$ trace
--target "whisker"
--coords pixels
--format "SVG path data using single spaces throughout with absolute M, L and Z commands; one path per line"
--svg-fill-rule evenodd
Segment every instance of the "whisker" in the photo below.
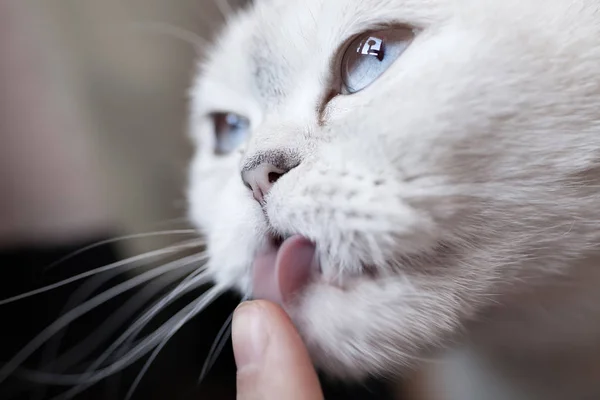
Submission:
M 183 296 L 211 282 L 212 278 L 204 266 L 191 273 L 172 290 L 168 294 L 164 296 L 157 302 L 145 310 L 141 317 L 138 318 L 123 335 L 124 337 L 129 335 L 120 347 L 128 347 L 136 338 L 142 330 L 146 327 L 148 323 L 164 309 Z
M 50 264 L 49 266 L 45 267 L 45 271 L 49 270 L 73 258 L 82 253 L 103 245 L 114 243 L 120 241 L 162 236 L 187 235 L 191 235 L 197 233 L 194 229 L 186 229 L 184 230 L 174 230 L 158 231 L 135 234 L 121 236 L 97 242 L 82 248 Z
M 151 34 L 153 33 L 172 37 L 183 41 L 193 46 L 199 52 L 208 48 L 210 44 L 209 42 L 197 34 L 189 30 L 184 29 L 165 22 L 153 22 L 147 21 L 145 22 L 132 22 L 129 24 L 133 30 L 142 33 Z
M 51 367 L 55 370 L 60 370 L 81 360 L 88 354 L 82 348 L 88 347 L 90 349 L 94 349 L 94 344 L 87 345 L 96 337 L 101 337 L 101 335 L 106 329 L 99 331 L 95 331 L 93 335 L 67 352 L 57 359 L 57 354 L 63 337 L 66 333 L 68 326 L 56 335 L 44 350 L 41 363 L 46 368 Z M 96 290 L 108 281 L 124 271 L 118 271 L 112 270 L 111 273 L 95 277 L 89 282 L 79 287 L 69 298 L 66 305 L 62 309 L 59 315 L 65 314 L 69 310 L 82 302 L 86 299 Z M 163 288 L 159 286 L 158 288 L 151 286 L 149 290 L 145 290 L 137 297 L 150 298 L 152 297 Z M 131 313 L 118 312 L 111 318 L 117 321 L 112 326 L 118 327 L 119 316 L 124 314 L 123 319 L 127 318 Z M 129 305 L 136 299 L 132 299 L 122 307 L 126 309 L 130 308 Z M 148 235 L 156 235 L 157 232 L 141 234 L 145 237 Z M 114 329 L 105 333 L 107 336 L 113 333 Z M 142 299 L 142 301 L 136 300 L 141 305 L 146 301 Z M 103 326 L 111 326 L 108 320 Z M 139 235 L 129 235 L 128 237 L 134 236 L 139 237 Z M 93 246 L 101 245 L 102 242 L 94 245 Z M 122 238 L 117 238 L 113 240 L 119 240 Z
M 79 385 L 52 400 L 69 399 L 81 392 L 91 385 L 126 368 L 146 355 L 149 351 L 158 346 L 166 339 L 171 337 L 180 330 L 183 325 L 202 311 L 227 289 L 222 286 L 215 286 L 206 292 L 196 300 L 177 313 L 166 322 L 137 345 L 121 358 L 110 365 L 100 370 L 90 373 L 75 375 L 60 375 L 32 372 L 32 375 L 37 377 L 37 381 L 45 381 L 49 383 L 65 385 L 75 384 Z
M 143 377 L 153 362 L 164 347 L 175 334 L 191 319 L 206 308 L 209 305 L 219 296 L 225 291 L 220 288 L 216 287 L 203 294 L 200 298 L 201 299 L 205 297 L 207 301 L 201 302 L 197 305 L 181 320 L 176 324 L 153 352 L 134 381 L 125 397 L 125 400 L 130 400 Z
M 111 346 L 98 357 L 90 367 L 86 369 L 85 374 L 90 374 L 96 369 L 112 354 L 120 347 L 126 347 L 129 340 L 134 340 L 136 335 L 144 328 L 151 319 L 173 301 L 190 291 L 209 282 L 210 278 L 207 272 L 206 273 L 203 268 L 195 271 L 187 277 L 173 290 L 156 304 L 148 311 L 128 328 Z M 48 383 L 57 384 L 60 375 L 42 375 L 29 373 L 29 379 L 48 379 L 39 383 Z M 85 389 L 86 385 L 79 385 L 78 392 Z M 123 358 L 123 355 L 118 356 Z
M 177 299 L 193 290 L 210 282 L 211 278 L 209 274 L 203 269 L 199 269 L 191 274 L 174 289 L 170 293 L 165 296 L 148 310 L 140 317 L 122 334 L 111 345 L 106 351 L 101 354 L 98 358 L 88 369 L 88 371 L 98 367 L 112 354 L 119 348 L 127 345 L 127 343 L 133 341 L 139 332 L 161 311 L 167 306 Z
M 128 269 L 135 268 L 138 261 L 146 261 L 149 259 L 167 254 L 173 253 L 188 248 L 198 247 L 198 240 L 192 240 L 164 249 L 157 250 L 146 253 L 123 260 L 98 268 L 77 275 L 47 286 L 14 296 L 6 299 L 0 300 L 0 306 L 1 306 L 50 291 L 56 289 L 97 274 L 108 271 L 131 264 Z
M 68 327 L 57 333 L 43 350 L 40 366 L 44 370 L 51 370 L 55 372 L 61 372 L 83 360 L 101 344 L 104 338 L 108 338 L 142 306 L 164 288 L 164 285 L 154 285 L 150 284 L 143 288 L 141 292 L 129 300 L 119 308 L 118 312 L 114 314 L 89 336 L 57 358 L 62 340 L 66 334 Z M 86 285 L 81 286 L 74 294 L 70 296 L 68 302 L 59 314 L 64 314 L 74 307 L 86 300 L 91 294 L 108 281 L 122 272 L 114 270 L 107 274 L 95 277 Z M 46 398 L 46 387 L 41 387 L 37 394 L 36 399 L 40 400 Z M 179 278 L 182 273 L 178 270 L 172 271 L 176 276 L 167 279 L 166 285 Z
M 194 256 L 188 256 L 180 260 L 174 261 L 148 271 L 124 282 L 96 296 L 59 318 L 40 333 L 0 369 L 0 384 L 37 350 L 55 334 L 69 324 L 105 302 L 140 285 L 176 268 L 188 267 L 194 263 L 203 260 L 206 256 L 192 255 Z
M 121 273 L 122 272 L 113 270 L 106 274 L 94 277 L 90 281 L 85 283 L 81 286 L 70 296 L 65 305 L 61 310 L 59 316 L 64 314 L 84 301 L 96 291 L 101 286 Z M 63 338 L 66 334 L 67 328 L 62 331 L 57 333 L 44 349 L 41 358 L 40 364 L 48 368 L 49 366 L 56 370 L 60 370 L 63 358 L 67 357 L 71 352 L 56 360 Z M 43 387 L 36 392 L 36 399 L 42 399 L 46 397 L 47 388 Z
M 72 348 L 58 359 L 46 358 L 55 360 L 43 369 L 47 369 L 50 365 L 54 371 L 66 368 L 82 360 L 94 350 L 104 339 L 109 337 L 121 326 L 127 321 L 143 306 L 151 299 L 164 289 L 165 286 L 180 278 L 186 271 L 177 269 L 169 272 L 176 276 L 166 278 L 165 284 L 148 285 L 142 289 L 142 291 L 130 299 L 119 308 L 118 312 L 110 316 L 108 320 L 104 321 L 100 328 L 96 330 L 89 336 Z
M 163 348 L 177 331 L 174 331 L 169 335 L 163 339 L 163 340 L 150 356 L 135 379 L 133 383 L 125 396 L 125 400 L 129 400 L 133 395 L 136 389 L 146 373 L 149 368 Z M 222 291 L 215 295 L 215 299 L 224 292 Z M 208 306 L 212 300 L 205 305 Z M 197 312 L 201 312 L 201 310 Z
M 168 299 L 174 300 L 187 292 L 185 289 L 192 290 L 200 286 L 205 284 L 209 281 L 209 277 L 205 273 L 203 280 L 196 277 L 203 272 L 203 269 L 199 269 L 188 275 L 177 287 L 161 300 L 150 308 L 150 312 L 146 311 L 144 315 L 138 318 L 108 349 L 103 352 L 85 372 L 85 374 L 90 374 L 93 370 L 97 368 L 119 347 L 126 346 L 125 339 L 134 339 L 136 333 L 142 330 L 151 317 L 160 311 L 169 304 Z M 33 371 L 25 369 L 20 370 L 32 380 L 39 379 L 38 383 L 54 384 L 58 384 L 58 378 L 51 378 L 63 376 L 55 373 L 47 373 L 39 371 Z M 179 288 L 185 285 L 184 290 Z M 192 283 L 192 278 L 196 278 Z M 31 378 L 36 376 L 39 378 Z
M 97 276 L 80 286 L 69 298 L 59 314 L 60 315 L 66 314 L 71 309 L 83 302 L 99 288 L 107 282 L 121 273 L 122 272 L 113 270 L 108 274 Z M 56 358 L 63 336 L 67 333 L 67 328 L 58 333 L 43 351 L 41 365 L 52 365 L 53 368 L 60 368 L 60 358 L 58 361 Z
M 212 368 L 218 357 L 222 351 L 228 340 L 231 334 L 231 325 L 233 317 L 233 313 L 231 313 L 216 336 L 215 340 L 208 353 L 206 362 L 204 364 L 199 377 L 198 383 L 201 383 Z
M 233 317 L 233 312 L 232 312 L 221 328 L 216 337 L 208 353 L 206 362 L 205 362 L 201 371 L 200 376 L 198 380 L 198 385 L 202 382 L 208 373 L 212 368 L 217 359 L 221 353 L 229 338 L 231 334 L 231 325 Z M 240 304 L 250 299 L 250 295 L 246 295 L 241 299 Z
M 171 335 L 167 335 L 156 348 L 152 353 L 144 364 L 141 370 L 136 377 L 133 382 L 125 396 L 125 400 L 129 400 L 133 395 L 135 391 L 141 382 L 147 371 L 150 367 L 156 358 L 172 337 Z
M 187 321 L 183 321 L 179 327 L 175 327 L 161 342 L 158 346 L 153 352 L 148 359 L 139 373 L 136 377 L 133 383 L 125 396 L 125 400 L 130 400 L 139 384 L 143 378 L 147 371 L 154 361 L 159 354 L 169 341 L 175 334 Z M 195 312 L 192 310 L 189 315 L 188 320 L 202 311 L 205 307 Z M 213 299 L 208 301 L 206 304 L 206 307 L 224 291 L 217 291 Z

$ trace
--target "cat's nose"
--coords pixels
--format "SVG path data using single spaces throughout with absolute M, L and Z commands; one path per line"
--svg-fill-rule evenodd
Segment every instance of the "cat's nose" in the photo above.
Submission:
M 241 177 L 244 185 L 252 191 L 254 199 L 262 205 L 265 201 L 265 197 L 270 191 L 275 183 L 284 175 L 299 164 L 295 157 L 275 156 L 261 156 L 250 160 L 242 169 Z
M 245 185 L 250 189 L 251 189 L 255 200 L 262 204 L 264 203 L 264 199 L 276 181 L 287 172 L 269 163 L 263 163 L 252 169 L 242 172 L 242 179 Z

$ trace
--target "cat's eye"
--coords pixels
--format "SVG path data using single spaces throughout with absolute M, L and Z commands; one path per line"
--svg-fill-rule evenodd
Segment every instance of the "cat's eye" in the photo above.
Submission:
M 402 54 L 408 47 L 414 38 L 415 34 L 415 30 L 407 27 L 398 27 L 388 29 L 368 32 L 361 34 L 352 41 L 346 50 L 342 58 L 342 69 L 341 73 L 344 91 L 350 94 L 355 93 L 365 88 L 372 83 L 384 73 Z
M 233 113 L 213 113 L 211 116 L 214 126 L 215 140 L 215 145 L 214 152 L 218 155 L 225 155 L 230 153 L 239 147 L 246 140 L 249 133 L 250 124 L 248 119 L 237 114 Z

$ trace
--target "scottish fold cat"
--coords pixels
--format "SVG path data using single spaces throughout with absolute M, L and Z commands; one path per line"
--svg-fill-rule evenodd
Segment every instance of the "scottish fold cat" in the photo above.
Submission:
M 189 201 L 191 219 L 207 239 L 210 272 L 219 286 L 236 288 L 244 295 L 270 299 L 283 305 L 297 325 L 317 366 L 334 377 L 356 381 L 371 375 L 394 377 L 434 359 L 428 385 L 440 399 L 600 399 L 600 187 L 600 42 L 600 2 L 593 0 L 326 0 L 260 0 L 232 16 L 200 67 L 193 87 L 190 126 L 197 150 L 190 172 Z

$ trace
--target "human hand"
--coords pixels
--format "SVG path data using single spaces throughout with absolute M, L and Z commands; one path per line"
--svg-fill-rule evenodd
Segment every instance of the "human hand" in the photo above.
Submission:
M 316 372 L 300 337 L 286 313 L 279 307 L 267 301 L 255 301 L 242 304 L 234 313 L 232 335 L 233 345 L 237 369 L 237 400 L 320 400 L 324 398 Z

